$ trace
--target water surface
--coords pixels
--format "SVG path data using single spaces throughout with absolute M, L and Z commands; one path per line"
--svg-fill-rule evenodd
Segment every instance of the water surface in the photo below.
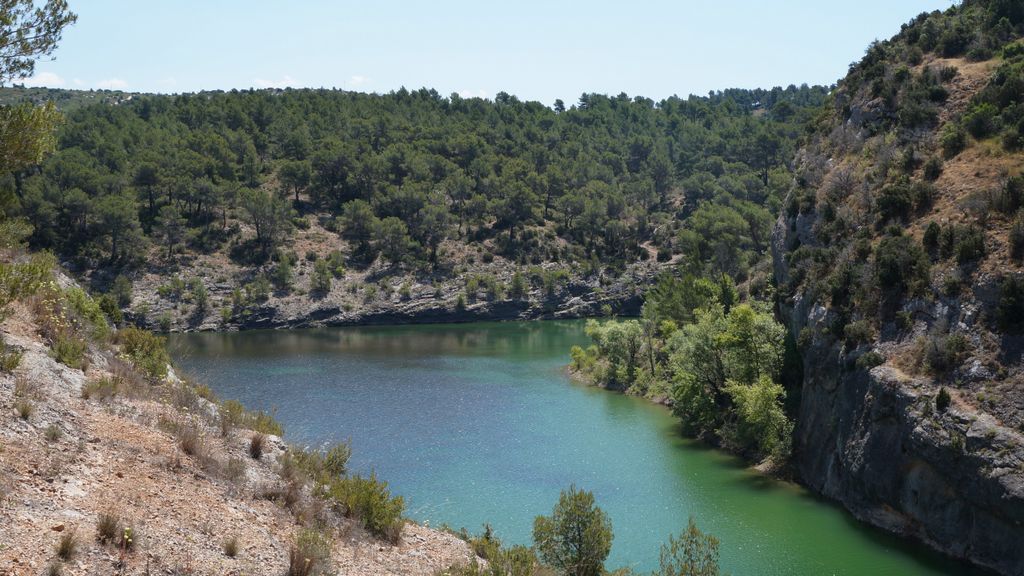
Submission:
M 350 466 L 358 472 L 374 471 L 407 501 L 408 515 L 415 520 L 477 530 L 487 521 L 505 541 L 528 544 L 534 516 L 549 513 L 561 489 L 573 484 L 592 491 L 612 521 L 615 535 L 609 567 L 656 568 L 659 547 L 669 534 L 684 530 L 689 516 L 721 540 L 721 565 L 733 575 L 851 575 L 896 576 L 971 573 L 964 568 L 930 552 L 858 524 L 847 513 L 791 484 L 769 480 L 745 468 L 739 460 L 681 438 L 669 411 L 642 400 L 575 384 L 564 375 L 570 345 L 585 343 L 581 322 L 522 322 L 173 335 L 170 343 L 176 361 L 189 373 L 210 385 L 220 397 L 239 399 L 249 408 L 275 411 L 289 441 L 312 446 L 351 438 L 354 451 Z

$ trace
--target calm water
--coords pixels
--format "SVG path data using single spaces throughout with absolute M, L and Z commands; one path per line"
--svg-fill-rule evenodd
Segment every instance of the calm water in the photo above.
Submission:
M 276 411 L 290 441 L 311 446 L 350 438 L 355 452 L 350 465 L 357 471 L 374 471 L 407 499 L 408 515 L 417 520 L 477 530 L 488 521 L 507 542 L 529 543 L 533 517 L 550 512 L 560 490 L 574 483 L 595 493 L 598 503 L 612 518 L 615 536 L 609 567 L 655 568 L 659 547 L 669 533 L 681 532 L 691 514 L 702 529 L 720 538 L 723 566 L 734 575 L 895 575 L 968 574 L 964 567 L 860 525 L 835 506 L 817 500 L 799 487 L 766 479 L 745 469 L 738 460 L 680 438 L 669 412 L 648 402 L 571 383 L 563 373 L 569 346 L 586 341 L 580 322 L 519 323 L 385 327 L 179 335 L 170 338 L 175 359 L 187 372 L 208 383 L 221 397 L 238 399 L 248 407 Z

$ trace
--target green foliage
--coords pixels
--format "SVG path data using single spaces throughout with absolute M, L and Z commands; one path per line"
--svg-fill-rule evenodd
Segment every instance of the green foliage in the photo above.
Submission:
M 130 361 L 148 377 L 153 380 L 163 380 L 167 375 L 170 359 L 165 347 L 164 339 L 148 331 L 132 327 L 120 330 L 117 334 L 117 341 L 121 346 L 122 355 Z
M 963 128 L 953 122 L 945 126 L 940 135 L 940 142 L 945 158 L 953 158 L 966 148 L 967 144 L 967 135 Z
M 1005 276 L 1000 283 L 1000 293 L 995 312 L 995 319 L 998 326 L 1001 330 L 1016 333 L 1021 332 L 1024 327 L 1024 278 L 1013 276 Z
M 33 255 L 27 262 L 21 263 L 4 261 L 0 263 L 0 318 L 6 315 L 10 304 L 15 301 L 36 293 L 45 281 L 52 277 L 52 270 L 56 264 L 55 260 L 52 255 L 42 253 Z
M 701 532 L 691 516 L 688 522 L 687 530 L 677 537 L 670 536 L 668 543 L 662 546 L 659 555 L 659 569 L 651 576 L 717 576 L 721 574 L 719 567 L 719 541 L 714 536 Z
M 538 555 L 542 561 L 568 576 L 601 576 L 604 571 L 604 562 L 610 551 L 613 537 L 611 523 L 608 517 L 596 504 L 592 493 L 572 486 L 560 493 L 559 500 L 550 516 L 537 516 L 534 522 L 533 538 Z
M 935 406 L 937 411 L 941 413 L 946 411 L 949 407 L 951 403 L 951 396 L 945 387 L 941 387 L 935 398 Z
M 785 391 L 781 385 L 774 383 L 770 377 L 763 375 L 752 385 L 731 382 L 727 383 L 725 390 L 733 402 L 737 419 L 735 440 L 745 447 L 755 447 L 760 454 L 783 458 L 787 457 L 790 449 L 793 424 L 786 416 L 783 410 L 782 402 L 785 397 Z
M 63 332 L 58 334 L 51 346 L 51 353 L 54 359 L 72 368 L 83 370 L 87 369 L 88 363 L 86 356 L 88 349 L 88 344 L 85 340 L 70 333 Z
M 923 176 L 926 181 L 935 181 L 941 176 L 943 168 L 943 162 L 941 158 L 937 156 L 933 156 L 926 161 L 923 170 Z
M 330 264 L 327 260 L 322 259 L 315 261 L 313 275 L 311 281 L 311 291 L 317 292 L 323 294 L 330 292 L 333 278 L 333 275 Z
M 921 246 L 908 236 L 890 236 L 882 239 L 875 251 L 875 274 L 880 288 L 896 296 L 919 293 L 926 287 L 929 279 L 930 263 Z
M 608 369 L 603 374 L 603 380 L 598 384 L 625 389 L 635 383 L 643 339 L 642 328 L 637 320 L 599 322 L 594 320 L 589 320 L 586 325 L 585 332 L 593 340 L 602 359 L 608 364 Z
M 399 540 L 403 523 L 404 499 L 400 496 L 391 496 L 386 483 L 378 480 L 373 473 L 367 479 L 357 475 L 331 479 L 327 487 L 329 496 L 340 506 L 343 513 L 348 517 L 358 519 L 368 531 L 379 537 L 395 543 Z
M 219 92 L 170 96 L 138 95 L 115 106 L 103 100 L 71 110 L 60 135 L 60 151 L 18 182 L 14 213 L 28 217 L 36 228 L 32 242 L 94 267 L 137 265 L 146 244 L 165 246 L 169 256 L 185 251 L 215 250 L 226 244 L 238 260 L 272 254 L 296 223 L 290 201 L 336 228 L 347 241 L 353 264 L 370 264 L 381 251 L 388 262 L 436 269 L 441 243 L 451 237 L 524 264 L 593 260 L 617 269 L 647 252 L 639 247 L 661 233 L 657 246 L 686 255 L 689 265 L 734 273 L 763 256 L 772 222 L 771 207 L 781 202 L 800 129 L 827 95 L 827 87 L 793 87 L 768 90 L 729 90 L 705 96 L 662 100 L 588 94 L 561 112 L 504 94 L 493 101 L 440 95 L 427 89 L 379 95 L 317 90 Z M 648 225 L 678 216 L 698 250 L 676 250 L 675 229 Z M 280 188 L 272 193 L 259 184 L 275 171 Z M 102 183 L 116 180 L 126 184 L 114 190 Z M 70 192 L 77 210 L 65 210 Z

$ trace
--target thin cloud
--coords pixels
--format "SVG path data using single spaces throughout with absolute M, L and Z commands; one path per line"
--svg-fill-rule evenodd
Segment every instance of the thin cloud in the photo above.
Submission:
M 464 89 L 459 91 L 459 95 L 463 98 L 481 98 L 485 99 L 488 97 L 488 93 L 482 89 L 470 90 L 472 89 Z
M 39 72 L 32 77 L 24 80 L 24 85 L 31 87 L 61 87 L 66 84 L 65 80 L 60 76 L 51 72 Z
M 354 75 L 349 78 L 348 84 L 352 87 L 360 87 L 365 85 L 371 82 L 371 78 L 361 75 Z
M 177 79 L 172 76 L 162 78 L 159 82 L 160 84 L 166 87 L 173 87 L 177 85 Z
M 261 88 L 285 88 L 297 85 L 297 81 L 289 75 L 284 75 L 281 80 L 277 81 L 260 78 L 257 78 L 253 80 L 255 86 Z
M 116 78 L 111 78 L 96 82 L 96 87 L 100 89 L 113 90 L 124 90 L 127 86 L 127 82 L 122 79 Z

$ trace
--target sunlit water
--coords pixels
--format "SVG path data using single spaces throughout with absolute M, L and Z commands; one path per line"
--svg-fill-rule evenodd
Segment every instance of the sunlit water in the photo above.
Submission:
M 573 484 L 594 492 L 599 505 L 611 516 L 615 536 L 609 567 L 656 568 L 659 547 L 669 533 L 679 533 L 692 515 L 702 529 L 720 538 L 722 566 L 734 575 L 894 575 L 969 574 L 965 567 L 856 523 L 849 515 L 792 484 L 772 481 L 748 470 L 736 459 L 681 438 L 670 412 L 645 401 L 572 383 L 564 373 L 569 346 L 586 342 L 580 321 L 357 328 L 178 335 L 170 339 L 175 359 L 187 372 L 209 384 L 221 397 L 238 399 L 250 408 L 275 411 L 291 442 L 308 445 L 351 439 L 354 451 L 350 467 L 359 472 L 373 471 L 406 499 L 408 515 L 415 520 L 477 530 L 487 521 L 506 542 L 528 544 L 535 515 L 549 513 L 561 489 Z

